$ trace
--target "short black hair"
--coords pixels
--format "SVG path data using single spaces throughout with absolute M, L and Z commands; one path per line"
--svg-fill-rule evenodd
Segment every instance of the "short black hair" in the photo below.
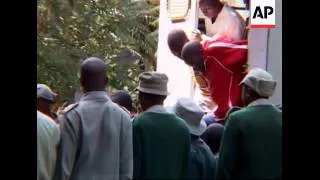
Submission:
M 221 142 L 224 130 L 224 126 L 218 123 L 214 123 L 210 125 L 209 125 L 206 130 L 201 136 L 202 139 L 204 140 L 211 150 L 213 154 L 215 154 L 219 152 Z
M 126 108 L 127 110 L 132 111 L 133 108 L 132 103 L 132 99 L 128 92 L 121 90 L 119 91 L 118 91 L 111 95 L 111 100 L 116 103 Z
M 217 0 L 200 0 L 199 3 L 199 5 L 206 3 L 208 5 L 213 5 L 211 6 L 218 4 L 219 3 L 223 3 L 221 1 Z
M 186 34 L 183 30 L 179 29 L 177 29 L 170 31 L 167 38 L 167 42 L 170 50 L 172 53 L 179 53 L 179 57 L 180 56 L 182 55 L 180 54 L 184 45 L 187 42 L 185 41 L 189 41 L 189 40 Z

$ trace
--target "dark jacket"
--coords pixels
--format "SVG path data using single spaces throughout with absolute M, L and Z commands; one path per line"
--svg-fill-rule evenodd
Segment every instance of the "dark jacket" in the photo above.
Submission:
M 191 140 L 190 159 L 189 164 L 188 179 L 202 180 L 206 179 L 215 180 L 216 166 L 216 160 L 213 155 L 210 149 L 204 141 L 202 140 L 197 136 L 191 135 Z
M 190 139 L 188 127 L 184 121 L 174 114 L 150 112 L 144 112 L 133 121 L 133 139 L 134 161 L 134 179 L 138 180 L 149 179 L 185 179 L 187 174 L 190 148 Z
M 51 112 L 51 117 L 53 117 L 53 120 L 58 124 L 62 123 L 61 122 L 61 120 L 57 113 L 53 112 Z
M 267 180 L 268 179 L 275 179 L 280 178 L 282 170 L 282 112 L 277 108 L 272 105 L 265 104 L 263 105 L 253 105 L 242 109 L 231 114 L 226 124 L 221 145 L 218 163 L 217 177 L 219 180 L 230 179 L 242 180 L 261 179 Z

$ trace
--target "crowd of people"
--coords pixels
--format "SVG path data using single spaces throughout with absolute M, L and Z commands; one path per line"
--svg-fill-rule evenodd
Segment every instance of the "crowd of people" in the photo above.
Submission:
M 158 72 L 143 72 L 139 76 L 137 112 L 135 111 L 132 99 L 128 92 L 121 90 L 111 93 L 107 92 L 108 82 L 107 73 L 107 65 L 104 60 L 97 57 L 91 57 L 84 60 L 81 65 L 80 72 L 80 83 L 82 87 L 83 95 L 79 101 L 61 108 L 54 112 L 53 107 L 57 101 L 58 95 L 48 86 L 44 84 L 37 84 L 37 96 L 38 180 L 90 180 L 159 179 L 264 180 L 282 179 L 282 109 L 272 104 L 269 99 L 274 93 L 277 83 L 269 72 L 259 68 L 247 68 L 248 55 L 247 40 L 243 39 L 245 35 L 245 26 L 233 9 L 217 0 L 199 0 L 200 10 L 213 21 L 212 36 L 206 36 L 196 32 L 193 40 L 189 38 L 183 30 L 174 30 L 168 34 L 168 45 L 172 53 L 193 68 L 195 77 L 204 97 L 205 102 L 197 102 L 192 98 L 180 97 L 173 107 L 164 106 L 164 102 L 169 93 L 167 85 L 170 80 L 166 74 Z
M 205 114 L 200 107 L 194 100 L 187 98 L 180 98 L 173 107 L 165 107 L 163 103 L 168 93 L 167 87 L 168 77 L 164 74 L 156 72 L 145 72 L 139 75 L 139 100 L 141 111 L 136 114 L 132 112 L 132 101 L 130 96 L 124 91 L 117 92 L 109 96 L 105 89 L 109 80 L 105 78 L 106 68 L 104 61 L 98 58 L 89 58 L 84 61 L 81 68 L 81 82 L 84 94 L 80 101 L 65 108 L 58 119 L 50 109 L 54 102 L 57 95 L 47 86 L 40 83 L 37 87 L 38 110 L 37 114 L 38 132 L 38 179 L 53 179 L 58 180 L 75 179 L 79 180 L 98 179 L 276 179 L 281 177 L 282 155 L 281 141 L 282 129 L 282 122 L 281 111 L 267 99 L 273 94 L 276 83 L 268 72 L 257 68 L 251 69 L 241 83 L 243 101 L 246 107 L 229 112 L 225 126 L 217 122 L 213 122 L 208 127 L 203 118 Z M 43 102 L 47 102 L 48 109 L 43 108 Z

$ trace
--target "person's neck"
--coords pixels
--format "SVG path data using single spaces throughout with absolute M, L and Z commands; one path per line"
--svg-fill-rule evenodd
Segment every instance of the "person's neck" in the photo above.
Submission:
M 163 103 L 155 103 L 157 104 L 152 103 L 154 104 L 150 104 L 144 107 L 147 107 L 142 110 L 145 111 L 150 108 L 154 106 L 163 106 Z
M 225 4 L 221 3 L 220 2 L 217 6 L 217 9 L 219 13 L 221 12 Z
M 44 114 L 50 117 L 52 117 L 51 112 L 50 110 L 44 109 L 39 109 L 37 110 Z
M 194 68 L 193 69 L 199 72 L 204 73 L 205 71 L 204 59 L 203 58 L 199 58 L 198 61 L 198 62 Z
M 205 67 L 203 62 L 199 68 L 200 72 L 204 73 L 205 71 Z
M 252 103 L 260 99 L 266 99 L 266 100 L 269 98 L 265 97 L 256 97 L 249 99 L 247 103 L 246 102 L 246 106 L 247 106 Z
M 87 93 L 97 91 L 101 91 L 106 92 L 106 90 L 103 86 L 103 88 L 88 88 L 83 90 L 84 93 Z

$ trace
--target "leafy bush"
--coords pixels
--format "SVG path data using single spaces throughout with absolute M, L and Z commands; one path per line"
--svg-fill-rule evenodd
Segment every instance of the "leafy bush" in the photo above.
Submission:
M 38 0 L 38 10 L 37 14 L 38 20 L 37 27 L 38 31 L 37 40 L 38 51 L 37 68 L 37 77 L 38 83 L 44 83 L 60 94 L 60 102 L 67 100 L 72 101 L 74 92 L 79 88 L 79 68 L 81 61 L 87 57 L 94 56 L 104 58 L 109 68 L 107 74 L 109 78 L 111 87 L 115 89 L 123 89 L 129 91 L 133 96 L 136 102 L 136 95 L 134 90 L 137 86 L 138 74 L 146 69 L 153 70 L 155 62 L 155 55 L 157 44 L 157 39 L 150 36 L 151 32 L 157 30 L 158 9 L 151 6 L 147 3 L 143 2 L 133 3 L 128 4 L 120 0 L 89 1 L 81 0 L 76 1 L 52 0 Z

